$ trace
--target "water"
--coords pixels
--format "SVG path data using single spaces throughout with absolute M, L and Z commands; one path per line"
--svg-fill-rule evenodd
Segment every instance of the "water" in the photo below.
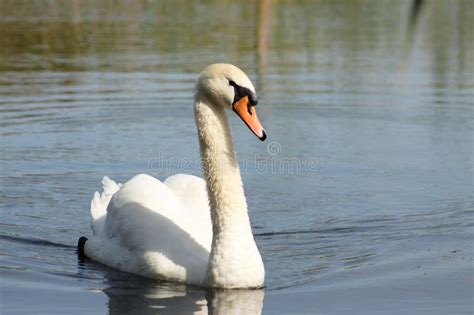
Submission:
M 136 1 L 132 3 L 37 1 L 4 1 L 0 3 L 0 131 L 1 135 L 0 306 L 1 314 L 106 313 L 114 314 L 216 312 L 275 313 L 441 313 L 468 313 L 473 311 L 473 185 L 474 9 L 471 1 L 423 1 L 415 11 L 412 1 L 241 2 Z M 109 269 L 98 264 L 78 261 L 74 247 L 80 235 L 89 235 L 89 203 L 104 174 L 122 182 L 143 171 L 161 179 L 178 172 L 200 174 L 198 149 L 192 112 L 192 88 L 197 73 L 210 63 L 227 61 L 242 67 L 255 83 L 260 99 L 258 111 L 269 138 L 261 144 L 235 116 L 231 121 L 249 205 L 253 231 L 267 269 L 265 291 L 210 292 L 194 287 L 155 282 Z

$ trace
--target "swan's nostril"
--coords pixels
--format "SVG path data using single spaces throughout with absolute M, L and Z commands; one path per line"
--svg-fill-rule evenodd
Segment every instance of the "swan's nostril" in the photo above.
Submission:
M 249 102 L 247 105 L 247 113 L 248 111 L 249 115 L 252 115 L 252 109 L 251 111 L 252 106 Z

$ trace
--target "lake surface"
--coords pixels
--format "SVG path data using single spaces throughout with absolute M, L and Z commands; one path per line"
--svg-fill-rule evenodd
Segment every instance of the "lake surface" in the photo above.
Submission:
M 83 2 L 75 1 L 0 1 L 0 131 L 1 135 L 0 250 L 0 314 L 144 314 L 164 313 L 325 314 L 471 314 L 474 310 L 474 201 L 473 194 L 474 4 L 469 1 L 207 1 L 199 4 L 186 1 Z M 235 117 L 231 117 L 234 140 L 241 164 L 253 231 L 266 266 L 266 290 L 213 291 L 153 281 L 109 269 L 94 262 L 78 260 L 75 247 L 78 237 L 90 235 L 89 203 L 104 174 L 122 183 L 138 173 L 148 173 L 161 179 L 178 172 L 200 174 L 198 147 L 192 109 L 192 90 L 196 75 L 208 64 L 227 61 L 245 69 L 255 84 L 259 98 L 258 112 L 269 137 L 263 144 Z

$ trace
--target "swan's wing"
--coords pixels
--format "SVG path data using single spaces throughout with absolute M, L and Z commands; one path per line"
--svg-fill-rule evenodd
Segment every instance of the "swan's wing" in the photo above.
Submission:
M 199 177 L 183 174 L 179 174 L 169 177 L 163 182 L 148 175 L 140 174 L 125 183 L 121 189 L 113 196 L 107 209 L 106 233 L 110 236 L 123 235 L 124 226 L 141 220 L 137 208 L 144 208 L 167 219 L 190 235 L 203 246 L 210 249 L 210 243 L 212 239 L 212 230 L 208 198 L 205 181 Z M 131 241 L 127 237 L 127 242 Z
M 104 178 L 104 191 L 101 195 L 96 194 L 92 203 L 91 212 L 93 217 L 94 237 L 88 240 L 85 248 L 87 256 L 112 267 L 146 276 L 199 283 L 204 277 L 212 239 L 212 230 L 205 181 L 197 177 L 189 175 L 176 175 L 169 178 L 163 183 L 153 177 L 141 174 L 136 176 L 121 186 L 112 181 Z

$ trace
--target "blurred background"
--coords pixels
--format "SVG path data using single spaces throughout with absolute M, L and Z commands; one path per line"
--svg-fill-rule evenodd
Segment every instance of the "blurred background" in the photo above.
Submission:
M 0 6 L 0 188 L 0 283 L 1 312 L 9 313 L 34 313 L 75 312 L 145 313 L 159 307 L 178 312 L 206 311 L 220 303 L 232 311 L 225 297 L 213 297 L 202 290 L 149 282 L 90 263 L 83 264 L 74 256 L 77 237 L 89 234 L 89 203 L 104 174 L 122 182 L 141 171 L 162 179 L 177 172 L 200 174 L 198 148 L 192 108 L 193 85 L 198 73 L 209 64 L 226 61 L 242 68 L 252 79 L 259 95 L 258 111 L 269 138 L 263 145 L 233 116 L 231 120 L 238 158 L 246 164 L 243 173 L 253 230 L 265 262 L 267 287 L 263 307 L 268 313 L 311 312 L 316 308 L 326 313 L 388 313 L 392 310 L 432 314 L 472 311 L 474 198 L 473 193 L 474 2 L 469 0 L 239 1 L 1 1 Z M 309 173 L 301 169 L 257 171 L 258 162 L 270 158 L 276 162 L 315 159 L 318 165 Z M 267 143 L 277 144 L 278 152 L 269 154 Z M 25 303 L 25 295 L 32 296 L 32 303 Z M 249 295 L 233 299 L 250 301 Z M 261 295 L 254 302 L 262 308 Z

